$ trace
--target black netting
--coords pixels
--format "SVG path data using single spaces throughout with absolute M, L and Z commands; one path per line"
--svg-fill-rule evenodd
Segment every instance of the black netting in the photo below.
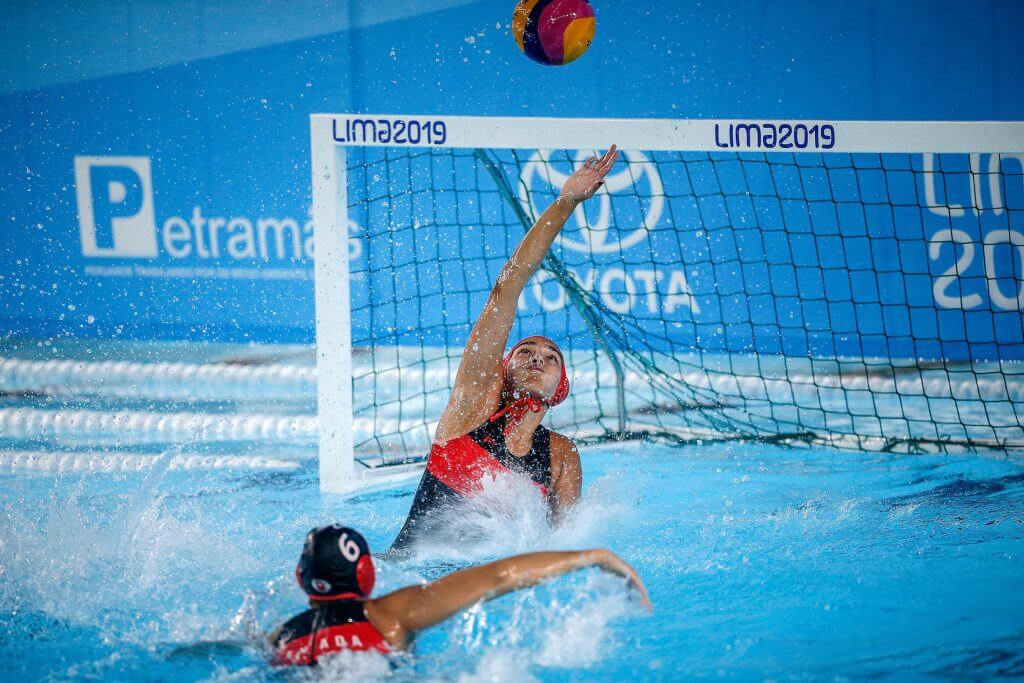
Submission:
M 900 154 L 746 154 L 626 151 L 601 192 L 576 213 L 522 298 L 513 337 L 545 333 L 567 349 L 574 387 L 570 401 L 550 413 L 551 426 L 582 439 L 650 435 L 683 440 L 758 438 L 869 449 L 922 450 L 1024 446 L 1020 409 L 1024 385 L 1024 325 L 1021 318 L 1024 253 L 1024 177 L 1019 156 Z M 359 247 L 351 253 L 356 451 L 422 457 L 449 392 L 462 346 L 497 274 L 536 215 L 556 197 L 563 179 L 586 155 L 572 151 L 353 148 L 347 151 L 349 210 Z

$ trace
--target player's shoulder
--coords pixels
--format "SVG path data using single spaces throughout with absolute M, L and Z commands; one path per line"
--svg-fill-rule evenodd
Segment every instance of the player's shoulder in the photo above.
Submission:
M 550 442 L 551 450 L 553 455 L 559 455 L 579 458 L 578 450 L 574 441 L 570 438 L 553 430 L 549 430 L 550 436 Z

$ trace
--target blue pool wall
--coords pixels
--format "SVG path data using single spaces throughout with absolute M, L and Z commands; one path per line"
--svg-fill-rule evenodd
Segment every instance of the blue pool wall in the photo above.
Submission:
M 587 55 L 568 67 L 552 68 L 530 63 L 516 48 L 509 29 L 513 2 L 268 2 L 258 9 L 215 3 L 104 3 L 13 0 L 0 18 L 5 48 L 0 55 L 0 233 L 0 332 L 3 336 L 280 342 L 311 342 L 314 334 L 312 263 L 303 232 L 297 246 L 260 254 L 211 254 L 209 245 L 142 241 L 129 256 L 95 255 L 114 246 L 110 232 L 84 237 L 76 192 L 81 191 L 75 158 L 93 181 L 94 223 L 110 226 L 120 207 L 165 227 L 169 219 L 209 218 L 292 221 L 302 229 L 310 218 L 309 115 L 315 111 L 528 116 L 913 120 L 1024 120 L 1024 89 L 1019 87 L 1024 45 L 1016 36 L 1024 22 L 1024 4 L 1017 2 L 713 2 L 597 2 L 597 36 Z M 953 317 L 946 356 L 999 355 L 999 342 L 1019 350 L 1020 314 L 1016 311 L 989 315 L 986 336 L 971 347 L 964 315 Z M 124 180 L 125 198 L 96 195 L 105 177 Z M 353 233 L 354 249 L 370 255 L 358 226 Z M 116 159 L 89 167 L 92 157 L 131 158 L 119 168 Z M 137 198 L 148 189 L 151 202 L 146 214 Z M 942 325 L 926 334 L 942 342 Z

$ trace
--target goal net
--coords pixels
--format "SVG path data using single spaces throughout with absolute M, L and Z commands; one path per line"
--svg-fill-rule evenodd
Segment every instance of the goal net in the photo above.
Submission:
M 549 426 L 582 441 L 638 437 L 690 441 L 750 439 L 873 450 L 915 451 L 1024 448 L 1021 414 L 1024 386 L 1024 125 L 1011 123 L 669 121 L 316 115 L 312 120 L 321 468 L 325 489 L 343 490 L 360 469 L 423 459 L 449 394 L 465 340 L 502 266 L 539 213 L 556 197 L 566 177 L 591 154 L 616 142 L 623 152 L 598 194 L 576 210 L 522 297 L 511 340 L 534 333 L 549 336 L 565 348 L 573 393 L 547 417 Z

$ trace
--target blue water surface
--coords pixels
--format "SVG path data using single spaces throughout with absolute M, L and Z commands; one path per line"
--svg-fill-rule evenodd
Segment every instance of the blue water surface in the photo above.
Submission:
M 712 677 L 736 679 L 994 678 L 1024 676 L 1024 467 L 1000 454 L 961 456 L 901 456 L 795 449 L 757 444 L 720 444 L 679 447 L 623 444 L 583 449 L 586 501 L 563 529 L 548 530 L 534 498 L 512 489 L 505 514 L 466 510 L 459 523 L 477 525 L 480 543 L 447 547 L 443 540 L 401 563 L 378 562 L 378 593 L 434 577 L 473 562 L 531 549 L 607 546 L 635 565 L 647 583 L 656 609 L 644 613 L 621 580 L 589 570 L 473 608 L 419 637 L 411 654 L 392 663 L 358 657 L 315 672 L 271 670 L 263 635 L 304 606 L 292 574 L 305 530 L 320 523 L 340 521 L 363 529 L 373 549 L 386 548 L 405 517 L 415 482 L 346 499 L 320 495 L 315 462 L 308 460 L 292 471 L 172 470 L 160 464 L 140 473 L 0 474 L 0 680 L 267 680 L 300 678 L 422 680 L 667 680 Z

